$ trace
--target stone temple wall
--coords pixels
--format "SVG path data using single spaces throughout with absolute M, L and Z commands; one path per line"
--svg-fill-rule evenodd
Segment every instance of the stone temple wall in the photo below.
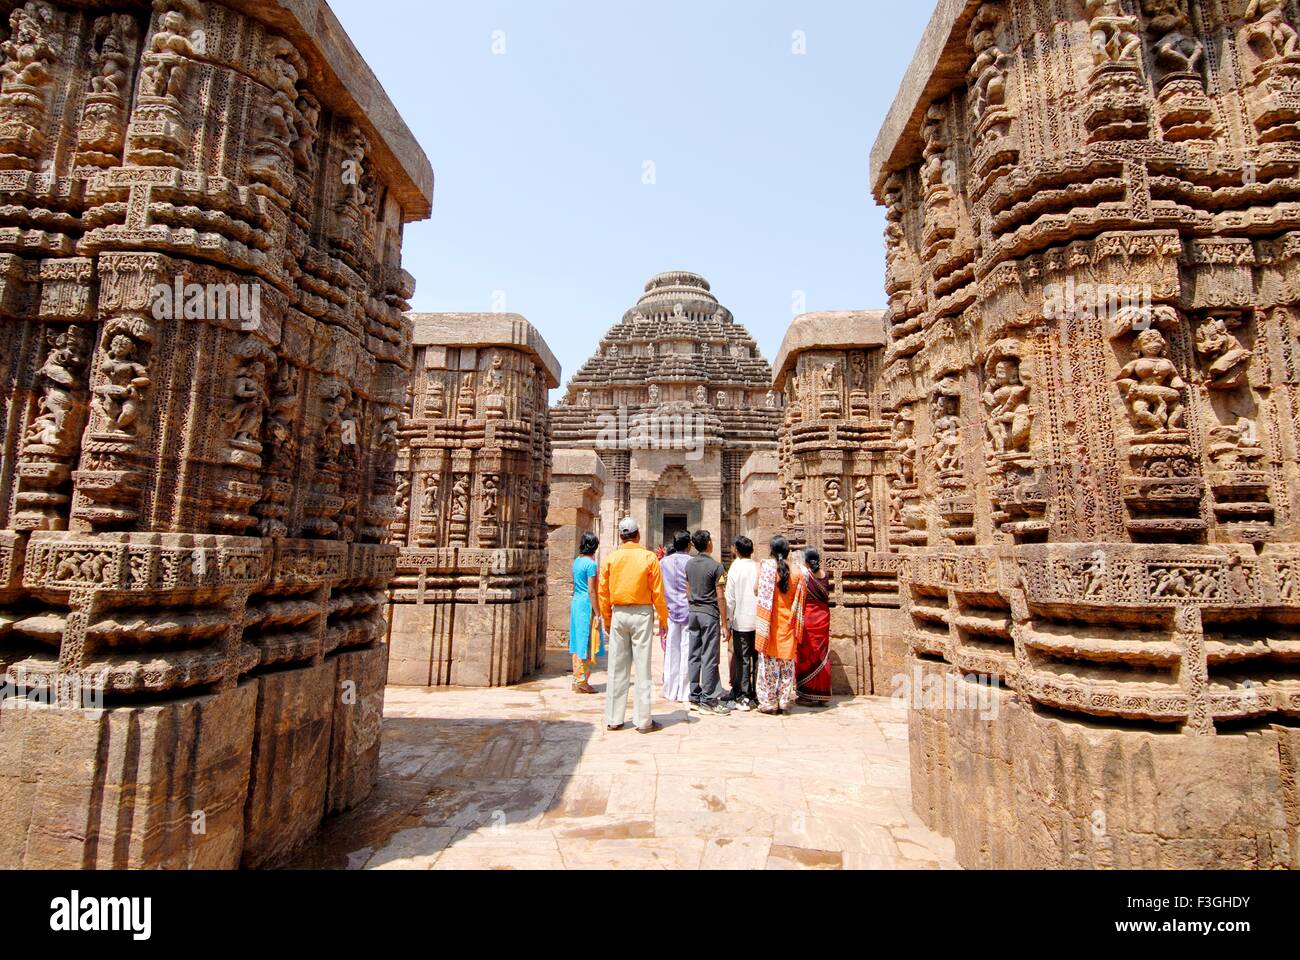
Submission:
M 518 683 L 544 665 L 547 609 L 547 505 L 550 493 L 552 459 L 547 392 L 559 384 L 560 368 L 540 335 L 521 316 L 506 314 L 417 314 L 413 316 L 416 372 L 401 425 L 397 492 L 398 518 L 392 534 L 402 549 L 392 593 L 390 684 L 413 686 L 500 686 Z
M 797 319 L 787 334 L 776 363 L 774 387 L 787 397 L 784 421 L 779 432 L 781 530 L 795 547 L 817 547 L 833 582 L 831 618 L 833 682 L 836 693 L 887 695 L 893 691 L 895 678 L 902 674 L 906 649 L 898 598 L 897 557 L 892 555 L 890 481 L 895 465 L 897 444 L 882 404 L 881 377 L 885 338 L 882 312 L 844 312 L 810 314 Z
M 6 383 L 0 464 L 0 666 L 7 694 L 0 715 L 0 867 L 229 867 L 271 864 L 311 835 L 325 814 L 359 804 L 375 782 L 387 652 L 382 609 L 397 550 L 385 544 L 393 503 L 398 415 L 410 364 L 410 328 L 402 313 L 414 283 L 399 265 L 403 224 L 429 215 L 433 171 L 323 0 L 295 2 L 32 2 L 0 6 L 9 29 L 0 54 L 0 362 Z
M 552 649 L 567 649 L 570 642 L 570 612 L 574 589 L 572 564 L 578 555 L 583 535 L 589 533 L 599 535 L 601 507 L 607 476 L 604 464 L 593 450 L 555 450 L 550 497 L 546 520 L 548 532 L 547 645 Z
M 889 342 L 883 377 L 889 417 L 895 420 L 905 543 L 899 573 L 912 657 L 912 767 L 919 814 L 954 837 L 965 866 L 1300 866 L 1300 799 L 1296 793 L 1297 650 L 1300 645 L 1300 178 L 1300 59 L 1296 5 L 1286 0 L 1003 0 L 942 0 L 873 153 L 873 184 L 887 211 Z

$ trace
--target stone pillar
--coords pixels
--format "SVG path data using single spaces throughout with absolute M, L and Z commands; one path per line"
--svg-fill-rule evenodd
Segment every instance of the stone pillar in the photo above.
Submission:
M 817 547 L 832 581 L 831 635 L 833 687 L 837 693 L 890 695 L 894 679 L 902 670 L 906 644 L 898 611 L 896 561 L 884 521 L 889 509 L 887 478 L 897 460 L 891 421 L 884 411 L 880 377 L 885 339 L 883 313 L 843 311 L 798 317 L 788 332 L 777 359 L 774 388 L 786 396 L 785 416 L 779 435 L 775 506 L 780 514 L 778 529 L 797 547 Z
M 600 537 L 605 551 L 614 545 L 609 538 L 616 539 L 616 531 L 606 534 L 601 530 L 600 511 L 607 475 L 604 465 L 593 451 L 557 450 L 554 456 L 551 490 L 547 518 L 548 535 L 547 550 L 547 645 L 553 649 L 567 649 L 569 641 L 570 607 L 573 591 L 572 567 L 584 533 L 593 533 Z
M 520 316 L 505 314 L 414 314 L 415 375 L 401 427 L 397 477 L 398 518 L 392 534 L 402 548 L 389 611 L 392 651 L 388 682 L 408 686 L 502 686 L 520 682 L 544 664 L 546 635 L 547 555 L 546 507 L 551 480 L 551 443 L 546 395 L 559 381 L 559 367 L 539 333 Z
M 776 451 L 758 451 L 749 457 L 742 471 L 741 488 L 741 511 L 743 519 L 740 533 L 750 538 L 755 544 L 755 557 L 763 557 L 771 539 L 783 529 L 781 503 L 781 485 L 779 473 L 779 459 Z
M 410 371 L 409 325 L 401 312 L 414 287 L 400 262 L 402 225 L 429 215 L 433 181 L 429 164 L 323 1 L 163 0 L 113 13 L 97 2 L 32 0 L 13 6 L 0 107 L 0 366 L 14 389 L 0 440 L 0 666 L 7 692 L 0 728 L 0 867 L 226 868 L 274 863 L 310 837 L 325 814 L 359 804 L 375 781 L 386 647 L 382 609 L 397 550 L 384 544 L 392 505 L 397 413 Z
M 912 760 L 917 810 L 928 823 L 953 835 L 964 866 L 1300 868 L 1300 815 L 1294 798 L 1295 684 L 1277 650 L 1300 639 L 1297 375 L 1300 291 L 1294 282 L 1298 236 L 1291 212 L 1300 117 L 1294 4 L 1058 4 L 1050 17 L 1032 0 L 942 5 L 872 154 L 872 183 L 887 212 L 888 365 L 882 378 L 899 451 L 891 481 L 902 603 L 911 653 Z

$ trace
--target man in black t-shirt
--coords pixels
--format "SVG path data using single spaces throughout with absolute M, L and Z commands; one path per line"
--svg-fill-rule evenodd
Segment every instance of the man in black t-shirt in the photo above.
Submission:
M 731 712 L 722 702 L 723 696 L 720 675 L 720 641 L 728 635 L 728 624 L 725 605 L 725 569 L 712 555 L 713 541 L 709 531 L 696 531 L 692 538 L 697 554 L 686 566 L 689 607 L 689 633 L 690 639 L 688 674 L 691 686 L 691 709 L 707 714 L 726 716 Z

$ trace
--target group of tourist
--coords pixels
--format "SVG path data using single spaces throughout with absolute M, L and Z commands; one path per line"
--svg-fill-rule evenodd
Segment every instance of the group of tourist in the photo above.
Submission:
M 661 557 L 642 547 L 639 524 L 631 516 L 618 523 L 620 546 L 599 565 L 595 559 L 601 541 L 593 534 L 584 535 L 573 567 L 574 585 L 570 629 L 574 692 L 595 695 L 589 679 L 607 642 L 609 650 L 605 718 L 607 730 L 616 731 L 625 727 L 627 695 L 635 674 L 633 721 L 638 732 L 649 734 L 662 728 L 652 715 L 652 644 L 657 631 L 664 657 L 663 696 L 669 702 L 687 704 L 691 712 L 724 717 L 734 711 L 757 711 L 768 716 L 789 713 L 796 704 L 821 708 L 831 703 L 829 583 L 818 550 L 808 549 L 793 555 L 789 542 L 779 535 L 770 542 L 770 559 L 756 563 L 752 540 L 740 536 L 733 545 L 734 558 L 728 570 L 714 557 L 715 545 L 709 531 L 678 532 Z M 729 691 L 722 689 L 721 648 L 724 641 L 730 646 Z

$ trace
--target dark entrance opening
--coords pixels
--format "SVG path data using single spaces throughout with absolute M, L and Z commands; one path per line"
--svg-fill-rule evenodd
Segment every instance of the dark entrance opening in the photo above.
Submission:
M 662 542 L 665 548 L 670 547 L 677 532 L 689 531 L 689 521 L 686 515 L 667 515 L 663 517 Z

